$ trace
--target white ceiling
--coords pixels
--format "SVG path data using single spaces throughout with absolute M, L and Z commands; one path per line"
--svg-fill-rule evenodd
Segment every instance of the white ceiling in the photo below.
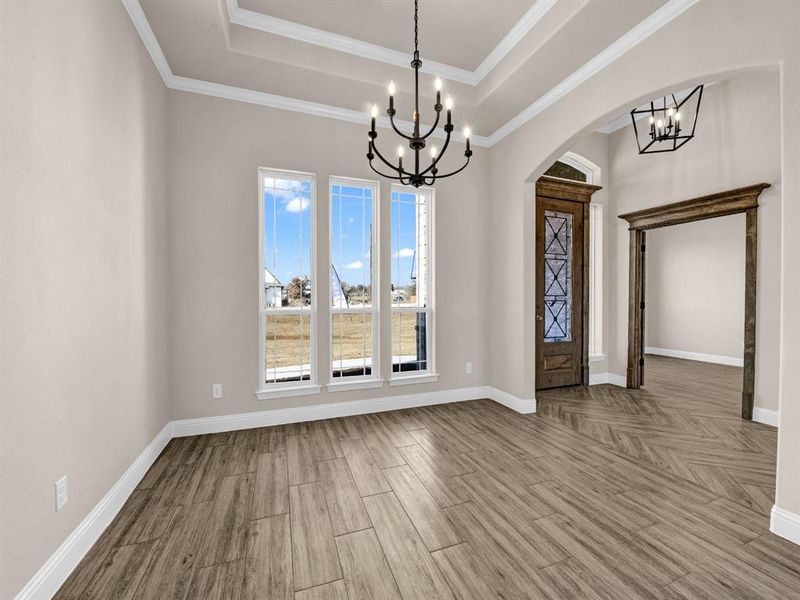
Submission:
M 160 0 L 123 0 L 169 87 L 361 122 L 372 103 L 386 103 L 386 84 L 392 79 L 399 85 L 396 100 L 399 117 L 410 119 L 414 74 L 408 63 L 413 46 L 413 1 L 405 0 L 199 0 L 177 2 Z M 423 107 L 433 103 L 432 77 L 440 74 L 445 80 L 446 92 L 456 99 L 455 126 L 472 125 L 476 146 L 493 143 L 670 20 L 692 6 L 698 0 L 420 0 L 420 48 L 425 71 L 420 78 L 423 122 L 430 122 L 433 111 Z

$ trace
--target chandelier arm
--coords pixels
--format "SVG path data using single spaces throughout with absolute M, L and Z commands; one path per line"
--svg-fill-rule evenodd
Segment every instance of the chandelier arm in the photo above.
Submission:
M 434 168 L 435 168 L 440 159 L 443 157 L 449 145 L 451 137 L 451 131 L 446 131 L 446 137 L 445 142 L 442 148 L 432 162 L 430 166 L 423 171 L 420 175 L 424 176 L 425 175 Z
M 390 123 L 394 131 L 399 135 L 407 140 L 411 141 L 415 139 L 413 136 L 409 136 L 405 134 L 400 130 L 399 130 L 394 121 L 394 115 L 392 114 L 393 115 L 389 115 Z
M 377 174 L 385 178 L 390 179 L 402 181 L 402 178 L 398 176 L 394 176 L 385 174 L 381 172 L 373 166 L 372 162 L 370 159 L 369 164 L 370 168 Z
M 436 129 L 438 125 L 440 119 L 441 111 L 436 111 L 436 118 L 434 123 L 428 132 L 419 139 L 427 139 Z
M 437 179 L 445 178 L 453 176 L 464 170 L 468 165 L 470 161 L 470 157 L 468 156 L 466 161 L 463 166 L 456 170 L 449 173 L 442 175 L 438 174 L 434 177 Z
M 401 175 L 405 174 L 408 175 L 412 175 L 403 169 L 398 168 L 391 163 L 380 153 L 375 144 L 374 141 L 370 141 L 371 148 L 384 164 L 394 171 Z

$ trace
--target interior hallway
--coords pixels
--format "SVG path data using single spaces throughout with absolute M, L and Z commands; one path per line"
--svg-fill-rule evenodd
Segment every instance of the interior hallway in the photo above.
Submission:
M 767 531 L 776 433 L 769 427 L 736 419 L 736 369 L 652 357 L 648 365 L 647 389 L 633 393 L 611 385 L 540 393 L 540 415 L 520 415 L 487 400 L 172 440 L 116 519 L 58 593 L 57 598 L 353 599 L 512 598 L 649 598 L 653 599 L 724 598 L 748 599 L 800 598 L 800 549 Z

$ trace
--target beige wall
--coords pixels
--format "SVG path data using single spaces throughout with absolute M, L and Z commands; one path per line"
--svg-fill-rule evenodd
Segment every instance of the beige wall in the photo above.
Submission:
M 166 333 L 165 161 L 166 91 L 121 3 L 0 3 L 0 115 L 0 154 L 2 287 L 0 291 L 2 384 L 0 518 L 0 598 L 12 599 L 106 493 L 168 420 Z M 69 504 L 56 514 L 53 483 L 66 474 L 69 480 Z
M 645 347 L 713 355 L 742 360 L 743 355 L 745 215 L 734 215 L 702 222 L 681 225 L 647 232 L 646 328 Z M 777 342 L 767 347 L 759 347 L 759 352 L 774 353 L 777 349 Z M 773 372 L 773 381 L 778 381 Z
M 366 162 L 366 126 L 179 92 L 169 92 L 169 267 L 171 275 L 171 394 L 173 418 L 181 419 L 482 385 L 486 378 L 486 322 L 482 315 L 495 292 L 487 286 L 486 235 L 482 217 L 487 206 L 487 152 L 476 148 L 470 167 L 459 176 L 436 184 L 435 208 L 436 363 L 440 378 L 438 383 L 356 391 L 345 391 L 260 401 L 253 395 L 258 386 L 258 207 L 257 170 L 260 166 L 316 173 L 318 362 L 321 384 L 327 383 L 330 362 L 328 342 L 328 180 L 331 175 L 375 179 Z M 389 345 L 389 186 L 386 180 L 380 182 L 383 289 L 381 327 L 384 374 L 388 369 Z M 212 383 L 223 383 L 224 399 L 211 398 Z M 467 360 L 473 363 L 473 374 L 464 373 Z
M 777 410 L 780 325 L 781 199 L 779 74 L 775 72 L 756 72 L 725 80 L 709 87 L 704 93 L 696 137 L 678 152 L 655 155 L 638 155 L 631 126 L 617 131 L 610 136 L 609 145 L 615 214 L 761 182 L 772 184 L 760 197 L 759 226 L 756 388 L 755 406 Z M 663 348 L 742 357 L 743 329 L 744 219 L 742 215 L 648 232 L 646 345 Z M 617 299 L 627 299 L 628 224 L 615 218 L 616 237 Z M 625 374 L 627 311 L 626 302 L 617 302 L 614 322 L 617 343 L 611 357 L 611 369 L 618 374 Z
M 530 397 L 534 388 L 533 331 L 534 299 L 533 255 L 535 223 L 533 182 L 552 162 L 598 126 L 663 91 L 685 88 L 698 81 L 728 78 L 747 69 L 780 68 L 781 166 L 781 188 L 773 203 L 782 205 L 780 251 L 772 265 L 782 270 L 782 284 L 772 297 L 762 295 L 761 301 L 771 305 L 781 324 L 778 356 L 781 371 L 773 375 L 778 384 L 780 401 L 777 504 L 787 510 L 800 514 L 800 478 L 795 467 L 800 461 L 800 398 L 794 372 L 800 361 L 800 322 L 793 313 L 800 302 L 800 238 L 784 233 L 800 229 L 800 177 L 795 166 L 800 163 L 800 139 L 794 128 L 800 105 L 800 40 L 796 34 L 800 21 L 800 14 L 794 1 L 728 3 L 723 11 L 717 2 L 702 0 L 494 146 L 490 152 L 490 184 L 495 201 L 489 216 L 491 243 L 491 289 L 505 289 L 508 300 L 502 311 L 489 312 L 489 385 L 522 397 Z M 609 352 L 615 372 L 625 361 L 619 338 Z M 627 290 L 617 284 L 610 300 L 617 309 L 627 303 Z M 627 261 L 618 267 L 617 282 L 627 281 Z M 622 324 L 628 316 L 617 313 L 610 321 Z M 622 241 L 612 239 L 610 244 L 616 248 Z

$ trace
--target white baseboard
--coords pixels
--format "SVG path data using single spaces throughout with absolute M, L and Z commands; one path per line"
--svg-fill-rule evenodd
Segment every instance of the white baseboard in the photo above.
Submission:
M 795 514 L 780 508 L 776 505 L 772 507 L 771 515 L 770 530 L 771 532 L 796 544 L 800 545 L 800 515 Z
M 118 513 L 124 504 L 171 438 L 171 425 L 167 424 L 98 503 L 17 595 L 15 600 L 40 600 L 52 597 Z
M 527 399 L 523 399 L 493 387 L 487 385 L 486 390 L 486 396 L 494 401 L 520 413 L 527 414 L 536 413 L 536 402 L 535 398 Z
M 753 421 L 768 425 L 775 427 L 778 427 L 778 411 L 757 407 L 753 407 Z
M 372 399 L 335 402 L 306 406 L 218 416 L 213 417 L 178 420 L 171 423 L 173 437 L 178 437 L 277 425 L 281 424 L 311 421 L 439 404 L 486 398 L 490 397 L 488 388 L 484 386 L 403 395 L 398 395 Z
M 678 350 L 653 347 L 645 347 L 645 354 L 650 354 L 684 359 L 710 363 L 729 365 L 732 366 L 743 367 L 743 358 L 730 356 L 700 353 Z
M 589 381 L 590 385 L 605 384 L 610 384 L 622 387 L 626 387 L 627 382 L 625 376 L 623 376 L 608 372 L 601 373 L 590 373 Z
M 118 513 L 128 498 L 170 440 L 177 437 L 347 416 L 423 406 L 489 398 L 520 413 L 536 412 L 535 399 L 523 399 L 489 386 L 472 387 L 353 401 L 347 401 L 299 407 L 176 421 L 169 422 L 139 456 L 108 492 L 17 595 L 14 600 L 40 600 L 52 597 Z

